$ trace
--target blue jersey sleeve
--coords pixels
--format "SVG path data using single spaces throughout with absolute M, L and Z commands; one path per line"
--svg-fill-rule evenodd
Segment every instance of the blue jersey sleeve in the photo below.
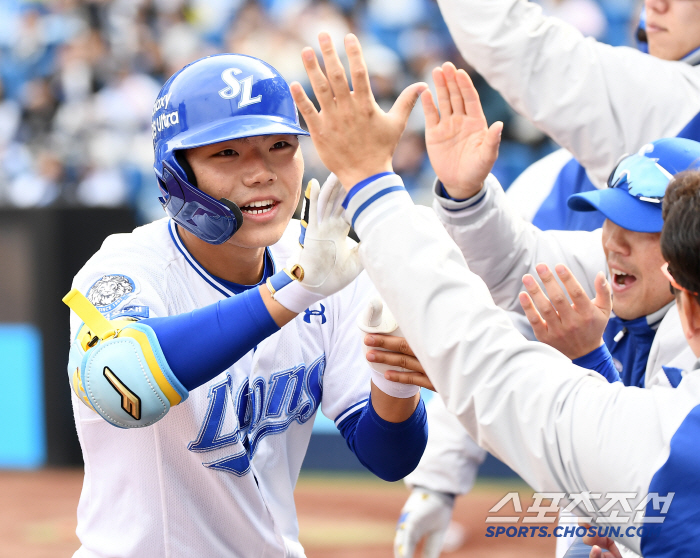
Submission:
M 600 374 L 610 383 L 621 381 L 620 375 L 615 367 L 610 353 L 605 344 L 587 354 L 572 361 L 575 365 L 595 371 Z
M 421 398 L 415 411 L 406 421 L 399 423 L 391 423 L 381 418 L 373 408 L 370 398 L 365 406 L 343 420 L 338 427 L 350 448 L 364 466 L 381 479 L 392 482 L 402 479 L 416 468 L 423 454 L 427 443 L 428 429 L 425 405 Z
M 279 330 L 267 309 L 257 288 L 252 288 L 244 292 L 200 309 L 174 316 L 144 319 L 140 323 L 150 327 L 155 333 L 168 365 L 181 384 L 189 391 L 205 383 L 229 367 L 263 340 Z

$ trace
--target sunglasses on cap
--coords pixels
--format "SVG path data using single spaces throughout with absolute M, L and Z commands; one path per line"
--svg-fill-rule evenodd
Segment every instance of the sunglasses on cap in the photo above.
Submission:
M 617 165 L 608 178 L 607 184 L 609 188 L 627 187 L 629 194 L 645 202 L 660 204 L 664 196 L 667 187 L 673 176 L 656 162 L 655 160 L 639 154 L 625 155 Z
M 669 263 L 667 262 L 660 267 L 662 272 L 666 278 L 670 283 L 671 289 L 671 293 L 675 295 L 674 289 L 685 292 L 693 296 L 698 296 L 698 293 L 689 290 L 679 285 L 671 274 L 669 270 Z

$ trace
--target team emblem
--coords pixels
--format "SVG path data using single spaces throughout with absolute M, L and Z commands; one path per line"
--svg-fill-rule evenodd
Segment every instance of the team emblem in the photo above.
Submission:
M 253 75 L 240 80 L 235 77 L 243 72 L 237 68 L 228 68 L 222 72 L 221 78 L 228 86 L 218 91 L 219 96 L 224 99 L 230 100 L 240 96 L 238 107 L 242 108 L 249 105 L 262 102 L 262 94 L 251 99 L 253 82 Z
M 103 372 L 104 376 L 110 384 L 121 397 L 121 406 L 124 411 L 136 420 L 140 420 L 141 416 L 141 399 L 124 384 L 109 367 L 105 366 Z
M 100 312 L 104 313 L 109 312 L 118 306 L 119 303 L 135 291 L 135 285 L 132 279 L 123 275 L 106 275 L 102 277 L 91 286 L 87 294 L 87 298 Z

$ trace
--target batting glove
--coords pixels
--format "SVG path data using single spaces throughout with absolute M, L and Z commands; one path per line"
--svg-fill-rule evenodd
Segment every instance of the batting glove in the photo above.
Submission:
M 426 536 L 423 552 L 424 558 L 438 558 L 442 549 L 444 540 L 452 515 L 454 503 L 454 496 L 420 487 L 415 487 L 404 506 L 397 525 L 394 543 L 394 558 L 413 558 L 417 544 L 422 538 Z
M 307 186 L 302 214 L 302 228 L 298 248 L 288 260 L 286 268 L 281 272 L 268 279 L 267 285 L 274 299 L 290 310 L 299 313 L 316 302 L 341 290 L 353 281 L 363 269 L 358 252 L 359 245 L 347 236 L 350 227 L 343 217 L 342 202 L 345 196 L 344 188 L 335 175 L 331 173 L 321 189 L 317 180 L 312 179 Z

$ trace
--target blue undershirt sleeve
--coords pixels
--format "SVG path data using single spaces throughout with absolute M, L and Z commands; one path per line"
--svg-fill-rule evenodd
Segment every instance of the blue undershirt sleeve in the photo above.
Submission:
M 613 363 L 612 356 L 607 348 L 604 344 L 587 354 L 572 361 L 575 365 L 595 371 L 602 375 L 609 383 L 621 381 L 619 374 Z
M 416 468 L 423 454 L 427 443 L 428 427 L 425 406 L 422 398 L 413 414 L 406 421 L 399 423 L 391 423 L 381 418 L 372 407 L 371 396 L 365 407 L 345 419 L 338 427 L 349 447 L 365 467 L 381 479 L 392 482 L 402 479 Z
M 185 388 L 189 391 L 207 382 L 228 368 L 262 341 L 280 329 L 273 320 L 263 301 L 258 288 L 252 288 L 242 293 L 188 313 L 166 317 L 145 319 L 140 322 L 152 328 L 155 333 L 166 360 L 172 371 Z

